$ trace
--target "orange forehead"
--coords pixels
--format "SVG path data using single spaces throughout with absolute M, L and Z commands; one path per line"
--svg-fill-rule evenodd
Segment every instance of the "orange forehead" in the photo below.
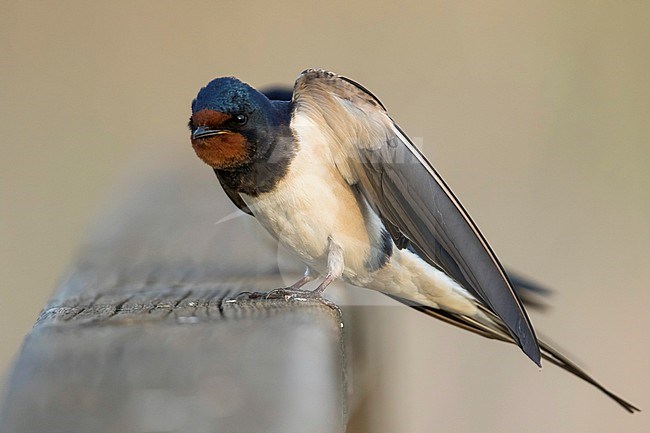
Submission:
M 220 112 L 208 109 L 202 109 L 192 114 L 191 118 L 194 125 L 199 126 L 210 126 L 219 125 L 231 117 L 231 116 L 225 113 Z

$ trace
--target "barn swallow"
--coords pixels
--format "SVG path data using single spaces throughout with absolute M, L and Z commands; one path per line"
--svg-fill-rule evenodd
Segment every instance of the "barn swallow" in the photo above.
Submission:
M 538 338 L 510 279 L 486 240 L 454 194 L 431 164 L 387 113 L 380 100 L 360 84 L 328 71 L 309 69 L 298 76 L 290 101 L 274 100 L 234 77 L 217 78 L 201 89 L 192 103 L 192 113 L 189 124 L 192 145 L 199 158 L 212 167 L 226 194 L 239 209 L 255 217 L 270 234 L 308 267 L 304 277 L 281 293 L 320 297 L 332 280 L 341 279 L 350 284 L 379 291 L 432 316 L 485 337 L 517 344 L 532 361 L 541 366 L 541 357 L 576 375 L 599 389 L 630 412 L 639 410 L 602 386 L 567 358 Z M 300 288 L 318 276 L 324 277 L 314 291 L 305 291 Z

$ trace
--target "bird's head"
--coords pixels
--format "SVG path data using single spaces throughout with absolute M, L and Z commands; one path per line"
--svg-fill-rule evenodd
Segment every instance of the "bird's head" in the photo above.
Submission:
M 192 113 L 189 123 L 192 145 L 197 155 L 206 163 L 215 169 L 230 170 L 245 166 L 266 154 L 272 142 L 275 125 L 274 109 L 267 97 L 250 86 L 232 77 L 216 78 L 201 89 L 192 104 Z

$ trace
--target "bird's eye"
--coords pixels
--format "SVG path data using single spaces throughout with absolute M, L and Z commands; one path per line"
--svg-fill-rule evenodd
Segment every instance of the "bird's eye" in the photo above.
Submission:
M 245 125 L 247 123 L 248 119 L 248 117 L 244 114 L 237 114 L 234 119 L 237 124 L 241 126 Z

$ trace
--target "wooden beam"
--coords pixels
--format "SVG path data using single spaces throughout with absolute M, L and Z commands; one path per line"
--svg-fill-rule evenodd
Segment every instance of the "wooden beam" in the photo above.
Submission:
M 216 178 L 212 185 L 183 171 L 166 170 L 164 177 L 131 183 L 133 190 L 116 206 L 111 206 L 92 232 L 77 261 L 40 316 L 25 342 L 9 379 L 0 419 L 0 431 L 13 433 L 56 432 L 230 432 L 234 433 L 275 432 L 345 432 L 349 377 L 340 311 L 318 301 L 296 302 L 252 299 L 237 294 L 245 290 L 267 290 L 282 286 L 274 244 L 251 232 L 252 217 L 242 216 L 214 225 L 215 220 L 236 210 L 218 191 Z

